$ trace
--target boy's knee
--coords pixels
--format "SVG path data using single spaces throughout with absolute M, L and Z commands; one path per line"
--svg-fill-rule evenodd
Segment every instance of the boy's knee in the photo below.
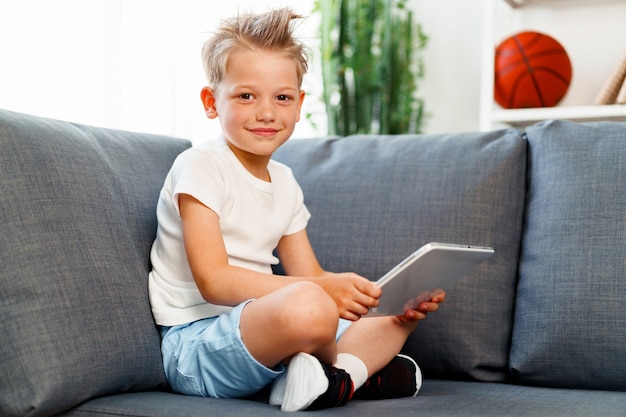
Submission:
M 332 298 L 319 285 L 308 282 L 299 282 L 291 285 L 290 288 L 291 292 L 288 303 L 288 307 L 294 310 L 293 312 L 303 314 L 308 317 L 319 319 L 337 320 L 338 316 L 338 310 L 336 305 Z
M 329 295 L 319 286 L 313 283 L 305 282 L 300 282 L 292 285 L 290 289 L 289 299 L 285 304 L 285 310 L 281 316 L 286 327 L 301 340 L 309 340 L 314 344 L 323 344 L 335 338 L 339 316 L 339 312 L 335 303 Z

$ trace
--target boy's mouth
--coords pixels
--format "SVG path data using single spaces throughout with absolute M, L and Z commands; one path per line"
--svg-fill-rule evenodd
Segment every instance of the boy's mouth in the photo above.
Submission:
M 257 135 L 264 136 L 270 136 L 276 134 L 278 131 L 278 129 L 268 128 L 258 128 L 254 129 L 250 129 L 251 132 Z

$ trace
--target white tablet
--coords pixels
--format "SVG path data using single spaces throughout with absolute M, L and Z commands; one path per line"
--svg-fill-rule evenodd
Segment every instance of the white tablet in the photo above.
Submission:
M 383 290 L 378 307 L 370 309 L 367 316 L 402 315 L 409 309 L 414 309 L 422 302 L 430 299 L 432 291 L 436 289 L 446 290 L 488 258 L 493 255 L 494 250 L 490 247 L 440 243 L 428 243 L 420 248 L 393 268 L 375 283 Z

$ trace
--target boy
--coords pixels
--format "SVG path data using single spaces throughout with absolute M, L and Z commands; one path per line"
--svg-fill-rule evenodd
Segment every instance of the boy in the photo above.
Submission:
M 377 398 L 416 394 L 422 382 L 418 367 L 410 358 L 396 355 L 419 320 L 437 309 L 445 294 L 439 293 L 404 316 L 358 319 L 377 303 L 382 291 L 367 279 L 352 273 L 335 274 L 323 270 L 315 256 L 305 230 L 310 215 L 304 204 L 302 192 L 288 167 L 271 160 L 272 153 L 290 137 L 300 116 L 304 93 L 300 88 L 307 65 L 304 47 L 291 36 L 292 21 L 301 17 L 285 8 L 258 15 L 243 15 L 223 22 L 216 34 L 203 47 L 203 59 L 209 85 L 201 90 L 201 98 L 208 118 L 219 118 L 223 134 L 218 141 L 193 148 L 179 155 L 165 181 L 157 206 L 158 230 L 151 254 L 152 268 L 149 280 L 151 307 L 163 338 L 162 349 L 166 377 L 174 390 L 183 394 L 235 398 L 252 394 L 273 382 L 270 402 L 285 411 L 325 408 L 342 405 L 352 397 Z M 276 264 L 275 249 L 288 276 L 272 275 L 271 264 Z

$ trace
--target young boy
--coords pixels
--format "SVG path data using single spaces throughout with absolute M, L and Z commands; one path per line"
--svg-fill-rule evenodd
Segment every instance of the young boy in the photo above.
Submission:
M 207 117 L 220 120 L 223 134 L 217 141 L 191 148 L 179 155 L 165 181 L 157 206 L 158 230 L 151 254 L 152 270 L 149 277 L 150 298 L 156 323 L 161 327 L 164 367 L 169 383 L 176 392 L 192 395 L 235 398 L 248 396 L 273 382 L 269 402 L 286 411 L 324 408 L 343 405 L 352 397 L 367 399 L 415 395 L 421 386 L 421 373 L 412 359 L 398 354 L 408 336 L 426 314 L 437 310 L 445 295 L 441 293 L 400 317 L 362 318 L 369 308 L 377 305 L 382 291 L 367 279 L 352 273 L 334 274 L 323 270 L 314 254 L 305 229 L 310 215 L 304 204 L 302 192 L 289 168 L 270 159 L 274 151 L 290 137 L 299 118 L 304 93 L 300 88 L 307 65 L 304 47 L 291 36 L 292 21 L 301 17 L 285 8 L 258 15 L 242 15 L 223 22 L 216 34 L 203 45 L 203 60 L 209 83 L 200 93 Z M 271 266 L 277 263 L 276 249 L 287 276 L 273 276 Z

